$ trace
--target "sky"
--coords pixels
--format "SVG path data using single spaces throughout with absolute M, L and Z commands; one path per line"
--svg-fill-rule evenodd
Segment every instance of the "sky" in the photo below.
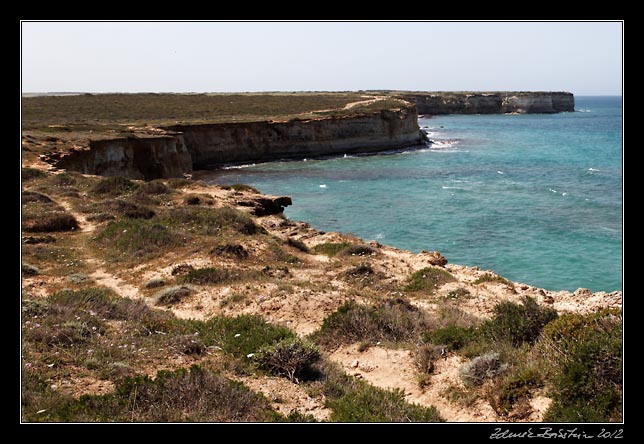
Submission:
M 621 95 L 623 75 L 623 23 L 619 22 L 21 22 L 22 92 L 234 92 L 257 91 L 348 91 L 376 89 L 442 91 L 509 91 L 513 90 L 568 91 L 578 95 Z

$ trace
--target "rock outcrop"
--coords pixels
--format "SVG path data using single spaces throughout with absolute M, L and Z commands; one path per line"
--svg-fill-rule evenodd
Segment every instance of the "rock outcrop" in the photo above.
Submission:
M 569 111 L 574 111 L 574 97 L 572 93 L 566 92 L 479 92 L 475 93 L 429 92 L 420 92 L 418 93 L 403 93 L 399 95 L 403 98 L 416 103 L 418 113 L 430 115 L 457 114 L 491 114 L 514 113 L 555 113 Z

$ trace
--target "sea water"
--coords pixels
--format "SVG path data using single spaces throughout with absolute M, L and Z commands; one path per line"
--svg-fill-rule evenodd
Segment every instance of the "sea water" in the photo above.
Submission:
M 550 115 L 453 115 L 419 119 L 419 124 L 435 143 L 428 146 L 396 153 L 268 163 L 212 171 L 211 183 L 247 183 L 268 194 L 292 196 L 294 204 L 285 211 L 290 219 L 306 221 L 319 230 L 352 233 L 362 238 L 417 252 L 423 249 L 440 251 L 450 262 L 489 269 L 509 279 L 553 290 L 574 290 L 581 286 L 596 291 L 622 290 L 623 277 L 622 106 L 621 97 L 576 97 L 576 111 Z

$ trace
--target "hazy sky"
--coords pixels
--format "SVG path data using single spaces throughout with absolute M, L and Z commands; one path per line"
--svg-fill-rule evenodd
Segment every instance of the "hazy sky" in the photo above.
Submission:
M 85 92 L 200 92 L 391 89 L 410 90 L 533 90 L 570 91 L 577 95 L 620 95 L 622 88 L 622 23 L 618 22 L 339 22 L 164 22 L 95 23 L 81 22 L 22 22 L 22 92 L 80 91 Z

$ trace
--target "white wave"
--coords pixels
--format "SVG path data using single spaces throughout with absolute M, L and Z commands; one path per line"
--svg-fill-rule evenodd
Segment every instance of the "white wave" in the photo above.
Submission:
M 593 111 L 589 109 L 580 109 L 576 111 L 584 113 L 589 113 Z
M 445 189 L 456 189 L 456 187 L 443 186 L 440 188 Z
M 497 170 L 497 173 L 502 175 L 505 174 L 505 173 L 499 170 L 498 172 Z
M 254 167 L 257 165 L 254 163 L 250 164 L 246 164 L 238 165 L 225 166 L 221 168 L 225 170 L 234 169 L 240 169 L 252 167 Z
M 588 171 L 592 172 L 599 171 L 601 170 L 593 168 L 588 168 Z
M 550 191 L 554 193 L 557 193 L 558 191 L 551 188 L 549 188 L 549 192 Z
M 565 196 L 569 193 L 565 192 L 560 193 L 563 195 L 561 196 Z
M 327 185 L 326 184 L 322 184 L 318 186 L 321 188 L 327 188 Z
M 453 147 L 458 144 L 458 140 L 435 140 L 431 142 L 431 147 L 435 149 L 442 149 L 449 148 Z
M 385 238 L 385 234 L 381 232 L 379 233 L 378 233 L 374 236 L 374 240 L 377 240 Z

